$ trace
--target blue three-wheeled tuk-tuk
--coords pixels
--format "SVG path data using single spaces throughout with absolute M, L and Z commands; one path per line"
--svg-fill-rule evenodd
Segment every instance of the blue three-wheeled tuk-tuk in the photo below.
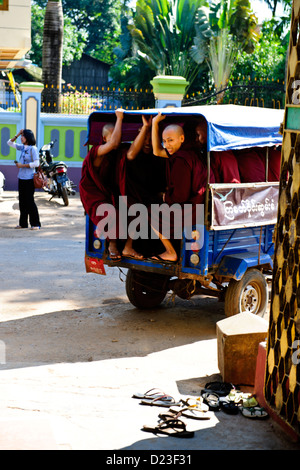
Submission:
M 207 166 L 210 170 L 210 158 L 213 153 L 231 150 L 237 153 L 246 149 L 259 149 L 265 159 L 265 181 L 253 182 L 244 182 L 237 184 L 211 183 L 208 176 L 204 209 L 203 223 L 191 230 L 183 230 L 178 246 L 178 262 L 170 264 L 149 259 L 137 259 L 123 258 L 117 262 L 110 259 L 105 238 L 99 237 L 91 220 L 86 217 L 86 242 L 85 263 L 87 272 L 105 274 L 104 265 L 127 268 L 126 293 L 131 303 L 136 307 L 142 309 L 156 307 L 162 302 L 169 291 L 187 300 L 196 295 L 207 295 L 216 297 L 225 302 L 225 314 L 229 316 L 245 311 L 263 316 L 268 306 L 268 286 L 267 279 L 271 278 L 273 265 L 273 233 L 277 218 L 279 181 L 268 181 L 269 150 L 275 146 L 280 149 L 282 138 L 279 132 L 285 111 L 281 110 L 231 105 L 202 106 L 131 111 L 124 111 L 122 141 L 132 142 L 140 129 L 142 115 L 156 115 L 159 111 L 166 115 L 164 126 L 168 123 L 179 123 L 188 128 L 189 122 L 204 117 L 207 123 Z M 88 122 L 88 146 L 99 144 L 102 127 L 106 123 L 115 121 L 115 112 L 95 112 L 90 115 Z

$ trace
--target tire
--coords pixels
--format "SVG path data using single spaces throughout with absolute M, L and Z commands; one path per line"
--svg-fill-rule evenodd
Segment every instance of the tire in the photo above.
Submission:
M 67 190 L 66 188 L 61 186 L 61 193 L 63 201 L 64 201 L 64 205 L 67 206 L 69 205 L 69 200 Z
M 268 301 L 268 288 L 266 280 L 263 274 L 258 269 L 249 269 L 245 274 L 242 279 L 238 281 L 231 279 L 225 294 L 225 315 L 229 317 L 236 314 L 244 312 L 248 312 L 262 317 L 267 309 Z
M 126 293 L 129 300 L 134 306 L 140 309 L 149 309 L 157 307 L 164 299 L 168 289 L 167 286 L 169 276 L 149 272 L 145 272 L 129 269 L 126 278 Z

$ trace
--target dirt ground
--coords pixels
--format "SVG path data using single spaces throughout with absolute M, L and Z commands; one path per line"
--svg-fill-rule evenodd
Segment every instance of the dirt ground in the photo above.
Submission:
M 161 450 L 299 450 L 299 444 L 292 442 L 273 420 L 253 421 L 240 415 L 230 416 L 221 411 L 214 413 L 208 421 L 187 420 L 187 429 L 196 431 L 193 439 L 177 439 L 169 437 L 158 437 L 140 430 L 144 424 L 157 424 L 158 414 L 162 411 L 157 407 L 141 406 L 138 400 L 132 398 L 132 394 L 157 387 L 172 395 L 177 400 L 182 397 L 198 397 L 206 382 L 220 379 L 217 358 L 216 322 L 225 318 L 223 304 L 211 298 L 200 296 L 190 301 L 168 298 L 158 310 L 139 311 L 130 304 L 125 293 L 125 273 L 116 268 L 107 268 L 107 275 L 86 274 L 84 264 L 85 232 L 85 217 L 78 195 L 70 198 L 70 205 L 66 208 L 60 199 L 49 200 L 48 195 L 42 192 L 35 193 L 42 224 L 41 231 L 14 230 L 18 222 L 18 206 L 17 193 L 5 191 L 0 197 L 0 271 L 1 293 L 0 322 L 0 449 L 125 450 L 129 451 L 148 450 L 155 452 Z

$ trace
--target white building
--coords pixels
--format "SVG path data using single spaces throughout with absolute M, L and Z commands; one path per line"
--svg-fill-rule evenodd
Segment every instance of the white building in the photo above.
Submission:
M 31 0 L 0 0 L 0 71 L 4 70 L 17 68 L 16 64 L 20 61 L 31 48 Z

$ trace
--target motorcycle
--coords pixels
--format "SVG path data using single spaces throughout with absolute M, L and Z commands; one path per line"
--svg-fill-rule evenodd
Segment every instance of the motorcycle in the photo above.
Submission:
M 52 195 L 51 199 L 56 196 L 62 197 L 65 206 L 69 206 L 69 195 L 75 195 L 76 193 L 74 189 L 73 189 L 76 185 L 70 180 L 67 174 L 67 165 L 62 161 L 57 162 L 53 161 L 53 155 L 51 154 L 51 150 L 54 145 L 56 141 L 51 141 L 50 143 L 43 145 L 39 152 L 40 166 L 43 172 L 47 178 L 47 185 L 43 189 L 47 192 Z
M 0 171 L 0 194 L 2 194 L 4 189 L 5 183 L 5 178 L 4 174 Z

